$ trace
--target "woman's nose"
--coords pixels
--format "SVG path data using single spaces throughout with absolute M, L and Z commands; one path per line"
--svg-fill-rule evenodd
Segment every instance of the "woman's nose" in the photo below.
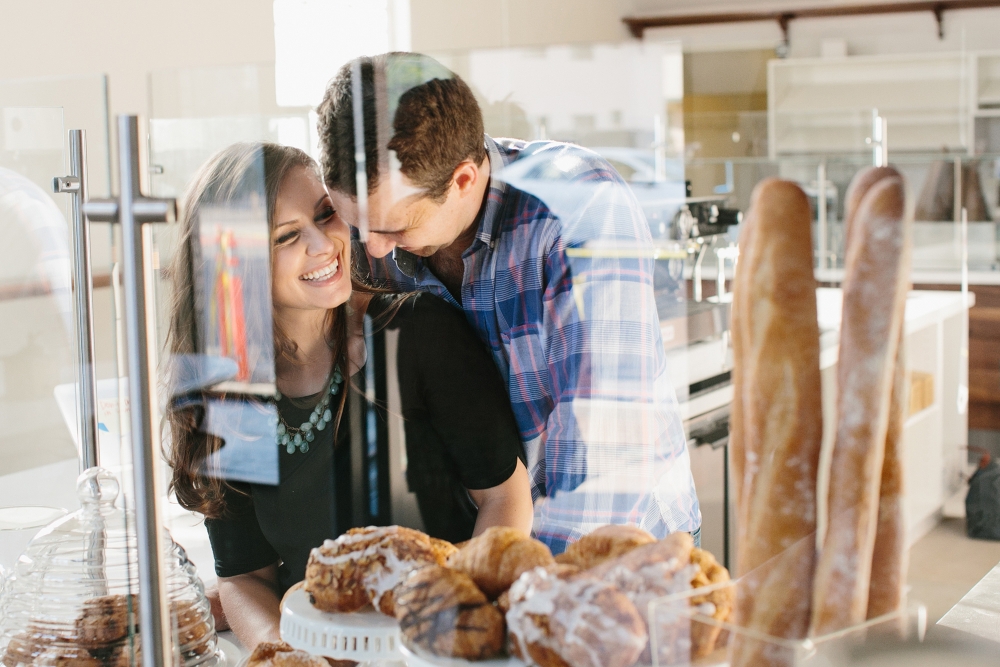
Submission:
M 318 230 L 314 229 L 310 233 L 309 242 L 307 248 L 307 254 L 314 256 L 322 256 L 332 254 L 337 250 L 336 243 L 325 234 Z

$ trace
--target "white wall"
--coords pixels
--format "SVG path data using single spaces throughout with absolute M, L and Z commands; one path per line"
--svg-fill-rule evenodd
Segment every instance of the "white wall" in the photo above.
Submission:
M 415 51 L 441 51 L 510 46 L 532 46 L 566 43 L 622 41 L 632 38 L 621 18 L 633 13 L 633 2 L 629 0 L 411 0 L 412 44 Z
M 149 71 L 210 65 L 270 63 L 274 60 L 272 0 L 171 0 L 167 3 L 146 0 L 0 0 L 0 80 L 27 77 L 108 73 L 111 113 L 147 113 L 146 79 Z

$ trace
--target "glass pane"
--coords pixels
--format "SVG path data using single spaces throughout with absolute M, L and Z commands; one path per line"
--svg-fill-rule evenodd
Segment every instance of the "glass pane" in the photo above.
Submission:
M 149 136 L 152 194 L 178 199 L 179 222 L 148 229 L 159 373 L 164 422 L 163 445 L 169 463 L 165 471 L 171 493 L 165 500 L 166 522 L 174 541 L 182 546 L 213 600 L 218 604 L 216 556 L 223 573 L 228 562 L 239 567 L 248 562 L 256 569 L 284 563 L 273 575 L 281 592 L 302 578 L 309 549 L 338 534 L 336 508 L 331 494 L 334 429 L 344 382 L 334 383 L 329 360 L 318 386 L 276 401 L 276 343 L 280 343 L 272 315 L 273 217 L 288 209 L 275 206 L 279 187 L 292 177 L 323 193 L 309 156 L 298 147 L 309 148 L 308 109 L 279 109 L 274 102 L 274 68 L 251 66 L 154 72 L 150 77 L 151 105 Z M 295 473 L 320 486 L 316 494 L 287 498 L 278 481 Z M 318 519 L 326 528 L 307 527 L 279 515 L 279 509 Z M 279 406 L 288 411 L 280 432 L 288 435 L 287 443 L 278 436 Z M 301 211 L 293 206 L 290 227 L 302 227 Z M 308 221 L 315 217 L 316 196 L 308 200 Z M 309 271 L 300 266 L 292 284 Z
M 2 217 L 6 241 L 0 266 L 3 295 L 0 307 L 5 325 L 3 333 L 3 396 L 0 407 L 4 414 L 0 431 L 0 467 L 5 475 L 76 457 L 76 451 L 53 392 L 55 386 L 75 381 L 75 345 L 70 276 L 71 263 L 67 197 L 52 194 L 52 177 L 65 173 L 65 137 L 62 108 L 1 106 L 2 120 L 0 143 L 0 174 L 3 178 Z M 9 504 L 24 504 L 12 498 Z

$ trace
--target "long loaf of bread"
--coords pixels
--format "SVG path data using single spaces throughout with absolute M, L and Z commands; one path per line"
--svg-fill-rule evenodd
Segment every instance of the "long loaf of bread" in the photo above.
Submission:
M 816 570 L 811 627 L 812 634 L 826 634 L 861 622 L 866 618 L 889 412 L 890 396 L 905 301 L 908 264 L 905 217 L 905 193 L 902 178 L 889 172 L 859 174 L 847 200 L 859 202 L 848 218 L 846 266 L 843 288 L 843 307 L 838 368 L 837 426 L 831 463 L 828 525 Z
M 870 584 L 867 617 L 871 619 L 899 609 L 903 604 L 908 555 L 906 544 L 905 504 L 903 495 L 904 453 L 901 440 L 906 414 L 908 388 L 906 382 L 903 330 L 901 325 L 898 339 L 885 448 L 880 486 L 878 515 Z M 854 222 L 863 197 L 873 185 L 884 178 L 899 177 L 899 172 L 889 167 L 873 167 L 860 172 L 851 183 L 846 196 L 845 235 L 849 244 Z
M 902 438 L 907 406 L 907 387 L 902 336 L 901 329 L 895 365 L 884 457 L 880 485 L 879 507 L 868 600 L 867 618 L 871 619 L 898 610 L 903 606 L 908 556 L 906 532 L 904 486 L 904 452 Z
M 742 575 L 736 602 L 737 623 L 755 631 L 783 638 L 804 638 L 808 628 L 815 557 L 816 483 L 822 435 L 822 416 L 818 328 L 813 263 L 810 208 L 804 192 L 794 183 L 769 178 L 756 187 L 746 221 L 750 241 L 747 254 L 741 253 L 740 280 L 734 284 L 734 307 L 739 309 L 733 334 L 740 383 L 738 437 L 743 456 L 740 495 L 739 567 Z M 785 664 L 791 657 L 774 653 L 775 646 L 753 640 L 733 639 L 732 666 Z
M 743 405 L 752 397 L 753 388 L 745 377 L 744 349 L 750 332 L 746 329 L 749 276 L 747 272 L 753 251 L 754 230 L 748 219 L 742 226 L 739 242 L 739 260 L 735 269 L 733 295 L 731 306 L 731 331 L 734 360 L 732 379 L 734 390 L 734 399 L 731 405 L 728 452 L 737 510 L 736 562 L 735 573 L 740 576 L 746 571 L 740 561 L 744 552 L 743 543 L 744 528 L 747 524 L 744 514 L 748 504 L 743 501 L 743 491 L 746 468 L 745 462 L 748 455 L 756 457 L 756 453 L 751 450 L 748 454 L 744 429 Z

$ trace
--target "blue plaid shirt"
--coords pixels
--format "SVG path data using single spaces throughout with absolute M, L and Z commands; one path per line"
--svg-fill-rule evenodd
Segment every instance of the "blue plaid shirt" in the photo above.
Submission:
M 668 373 L 654 300 L 651 236 L 645 219 L 628 186 L 604 159 L 584 148 L 555 142 L 498 141 L 485 137 L 491 168 L 488 195 L 477 219 L 478 234 L 463 256 L 465 266 L 460 305 L 420 258 L 397 248 L 391 258 L 369 258 L 374 281 L 403 290 L 426 289 L 460 308 L 489 349 L 504 378 L 525 448 L 535 504 L 534 533 L 556 553 L 598 526 L 609 523 L 638 525 L 661 537 L 673 531 L 694 531 L 702 523 L 685 439 Z

